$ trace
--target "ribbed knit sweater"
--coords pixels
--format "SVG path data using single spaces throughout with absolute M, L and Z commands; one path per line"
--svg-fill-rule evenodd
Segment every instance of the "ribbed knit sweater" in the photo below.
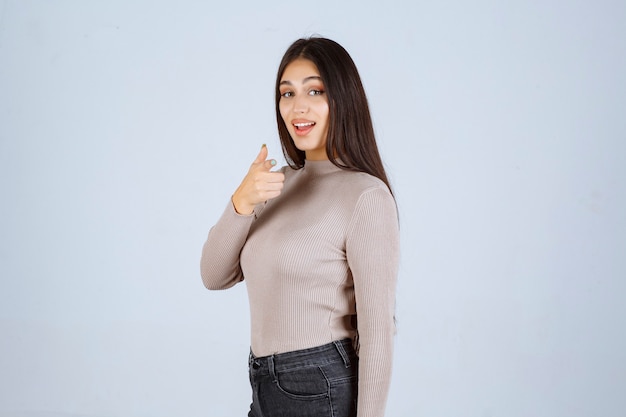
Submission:
M 245 279 L 249 297 L 251 320 L 251 350 L 258 357 L 318 346 L 345 338 L 352 338 L 359 354 L 358 417 L 383 417 L 391 374 L 393 352 L 395 293 L 399 254 L 399 231 L 395 201 L 384 183 L 371 175 L 340 169 L 328 161 L 307 161 L 302 169 L 282 168 L 285 175 L 284 187 L 280 196 L 256 207 L 252 215 L 238 215 L 230 201 L 219 220 L 211 229 L 202 251 L 201 273 L 204 284 L 208 289 L 226 289 Z

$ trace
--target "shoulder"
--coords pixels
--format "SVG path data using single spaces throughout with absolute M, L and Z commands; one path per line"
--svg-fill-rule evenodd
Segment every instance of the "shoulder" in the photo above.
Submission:
M 352 210 L 348 228 L 348 238 L 352 243 L 351 247 L 355 248 L 354 241 L 378 241 L 390 245 L 394 244 L 399 227 L 398 210 L 395 199 L 386 184 L 381 180 L 371 175 L 363 173 L 354 173 L 355 195 L 352 203 Z
M 276 172 L 280 172 L 284 174 L 286 178 L 293 176 L 291 175 L 295 175 L 300 171 L 299 169 L 295 169 L 288 165 L 284 165 Z
M 350 219 L 350 223 L 359 222 L 380 222 L 380 218 L 387 218 L 397 223 L 397 207 L 395 199 L 388 187 L 383 181 L 372 175 L 361 172 L 343 170 L 335 175 L 335 181 L 333 193 L 344 208 Z M 368 227 L 364 223 L 362 227 Z
M 285 184 L 289 184 L 289 187 L 296 187 L 302 192 L 309 192 L 315 195 L 322 196 L 326 204 L 333 202 L 341 205 L 350 210 L 354 210 L 360 200 L 367 199 L 369 195 L 378 195 L 395 203 L 395 200 L 386 184 L 378 178 L 365 172 L 354 171 L 333 166 L 325 166 L 323 170 L 311 171 L 304 169 L 295 169 L 287 165 L 279 170 L 285 174 Z
M 388 187 L 383 181 L 376 177 L 367 173 L 346 170 L 342 170 L 336 174 L 337 186 L 349 195 L 360 199 L 371 193 L 385 195 L 392 199 L 394 199 Z

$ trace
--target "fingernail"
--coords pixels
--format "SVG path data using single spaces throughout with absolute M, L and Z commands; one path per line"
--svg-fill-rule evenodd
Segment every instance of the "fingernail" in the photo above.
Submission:
M 263 145 L 262 143 L 262 148 L 266 147 L 266 146 L 265 142 Z
M 277 160 L 271 160 L 271 165 L 274 166 L 275 166 L 277 162 L 275 161 Z

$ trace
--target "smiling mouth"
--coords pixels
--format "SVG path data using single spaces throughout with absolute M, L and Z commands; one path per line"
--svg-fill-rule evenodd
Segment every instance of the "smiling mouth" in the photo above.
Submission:
M 294 123 L 293 125 L 296 129 L 297 130 L 306 130 L 310 128 L 315 125 L 315 122 L 308 122 L 306 123 Z
M 309 134 L 316 124 L 315 122 L 310 121 L 308 122 L 300 122 L 292 123 L 295 129 L 294 133 L 298 136 L 305 136 Z

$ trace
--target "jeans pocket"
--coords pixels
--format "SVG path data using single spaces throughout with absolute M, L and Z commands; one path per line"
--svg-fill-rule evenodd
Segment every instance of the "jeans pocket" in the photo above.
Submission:
M 279 390 L 289 397 L 296 399 L 317 399 L 329 396 L 329 384 L 323 372 L 316 366 L 311 366 L 276 373 L 276 383 Z

